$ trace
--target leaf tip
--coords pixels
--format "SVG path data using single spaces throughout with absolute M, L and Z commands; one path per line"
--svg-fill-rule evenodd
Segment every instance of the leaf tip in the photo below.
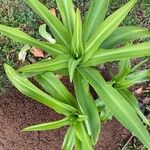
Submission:
M 26 128 L 23 129 L 19 132 L 23 133 L 21 132 L 26 132 L 27 131 Z
M 24 128 L 20 131 L 22 132 L 26 132 L 30 131 L 29 127 L 25 127 L 27 128 Z
M 4 63 L 3 67 L 4 65 L 4 69 L 6 73 L 7 74 L 10 69 L 11 69 L 13 68 L 9 65 L 5 63 Z

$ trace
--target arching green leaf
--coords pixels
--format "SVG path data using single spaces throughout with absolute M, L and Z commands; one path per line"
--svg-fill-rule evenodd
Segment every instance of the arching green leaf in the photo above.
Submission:
M 103 78 L 99 73 L 99 72 L 94 69 L 90 68 L 83 68 L 79 69 L 79 71 L 82 75 L 83 77 L 87 79 L 87 80 L 92 86 L 95 90 L 99 96 L 104 102 L 113 115 L 115 116 L 117 120 L 129 130 L 136 136 L 140 139 L 143 144 L 148 148 L 150 148 L 150 136 L 147 130 L 146 129 L 138 116 L 131 105 L 125 100 L 123 96 L 119 95 L 121 94 L 111 86 L 107 84 Z
M 30 73 L 36 73 L 40 74 L 41 73 L 55 71 L 67 68 L 68 62 L 69 57 L 70 59 L 70 55 L 66 55 L 68 54 L 64 55 L 61 55 L 52 60 L 48 60 L 44 62 L 38 62 L 34 64 L 27 65 L 23 67 L 22 67 L 18 70 L 19 72 Z
M 72 82 L 72 81 L 74 74 L 76 68 L 79 63 L 80 63 L 81 59 L 75 60 L 74 58 L 70 58 L 68 63 L 68 67 L 69 73 L 70 82 Z
M 74 19 L 75 13 L 73 4 L 72 0 L 56 0 L 58 8 L 62 18 L 63 23 L 67 29 L 71 34 L 73 33 Z
M 150 70 L 146 70 L 142 71 L 138 71 L 127 76 L 126 79 L 122 80 L 118 82 L 117 83 L 117 87 L 122 88 L 126 88 L 131 86 L 137 83 L 145 82 L 146 81 L 150 80 Z
M 85 123 L 86 125 L 87 130 L 92 139 L 93 144 L 96 144 L 99 137 L 100 129 L 101 128 L 100 119 L 97 107 L 96 106 L 96 102 L 95 104 L 94 100 L 91 95 L 89 90 L 89 86 L 86 80 L 77 72 L 76 71 L 73 82 L 74 80 L 75 91 L 80 108 L 83 113 L 83 114 L 87 115 L 88 118 Z
M 61 102 L 55 99 L 43 92 L 35 86 L 27 79 L 23 76 L 21 75 L 17 72 L 11 67 L 10 66 L 5 64 L 4 66 L 5 70 L 6 73 L 9 79 L 17 89 L 25 95 L 45 105 L 55 110 L 56 112 L 61 113 L 66 115 L 70 115 L 70 113 L 74 112 L 74 114 L 77 110 L 73 107 L 64 103 Z
M 82 66 L 86 67 L 89 66 L 95 66 L 99 64 L 103 64 L 102 63 L 114 61 L 128 59 L 137 57 L 141 57 L 150 56 L 150 42 L 145 42 L 141 44 L 136 44 L 131 46 L 127 46 L 119 48 L 107 50 L 101 49 L 100 48 L 98 52 L 96 52 L 96 54 L 87 62 L 82 64 Z
M 117 81 L 119 81 L 125 78 L 126 78 L 126 76 L 130 73 L 131 69 L 131 64 L 130 59 L 127 59 L 119 61 L 119 73 L 115 76 L 114 80 Z
M 82 122 L 77 122 L 77 124 L 76 122 L 74 126 L 75 130 L 75 134 L 81 142 L 83 150 L 93 150 L 92 144 L 89 136 L 88 135 L 86 130 Z
M 88 41 L 85 46 L 85 50 L 86 54 L 83 61 L 85 62 L 91 58 L 93 54 L 97 51 L 101 43 L 108 38 L 110 34 L 114 32 L 112 31 L 116 31 L 115 30 L 123 20 L 129 12 L 133 7 L 137 1 L 138 0 L 132 0 L 126 4 L 116 11 L 111 15 L 107 18 L 106 19 L 98 28 L 96 31 Z
M 91 3 L 88 13 L 83 24 L 83 39 L 84 43 L 88 41 L 86 40 L 90 40 L 89 39 L 95 32 L 100 25 L 103 21 L 105 17 L 109 2 L 109 0 L 92 0 Z
M 44 51 L 45 51 L 55 56 L 59 55 L 60 54 L 67 53 L 67 49 L 64 47 L 60 45 L 56 44 L 51 44 L 47 42 L 38 41 L 38 40 L 33 38 L 25 33 L 15 28 L 10 27 L 2 25 L 0 25 L 0 33 L 1 33 L 6 36 L 17 42 L 24 43 L 22 44 L 27 44 L 35 47 L 40 48 Z
M 64 119 L 52 122 L 48 123 L 46 123 L 35 125 L 28 127 L 25 128 L 21 131 L 43 131 L 55 129 L 68 125 L 70 125 L 71 124 L 70 119 L 66 118 L 64 118 Z
M 76 56 L 74 57 L 79 57 L 83 54 L 83 50 L 82 37 L 82 23 L 79 9 L 77 9 L 75 16 L 75 20 L 73 33 L 72 40 L 72 48 L 71 46 L 72 55 Z
M 74 146 L 75 142 L 75 134 L 74 129 L 71 125 L 69 128 L 70 129 L 68 129 L 64 139 L 64 141 L 62 146 L 62 150 L 72 150 Z
M 133 108 L 142 120 L 145 124 L 150 125 L 150 123 L 146 117 L 144 115 L 140 109 L 140 107 L 138 103 L 138 101 L 132 92 L 131 92 L 127 89 L 117 89 L 120 94 L 124 97 L 124 99 L 128 101 L 129 103 Z
M 24 0 L 33 10 L 36 13 L 41 17 L 50 28 L 53 33 L 57 43 L 62 44 L 68 47 L 69 49 L 69 32 L 67 30 L 56 16 L 55 16 L 38 0 Z
M 35 78 L 36 80 L 45 90 L 47 92 L 56 99 L 57 99 L 62 102 L 73 106 L 76 107 L 77 107 L 77 104 L 75 98 L 73 96 L 64 85 L 53 73 L 49 72 L 47 73 L 45 73 L 41 75 L 36 76 Z
M 144 60 L 140 62 L 132 68 L 130 72 L 132 73 L 138 70 L 139 68 L 140 70 L 140 67 L 147 63 L 150 59 L 150 57 L 146 58 L 144 58 Z
M 121 27 L 118 27 L 106 40 L 102 43 L 101 48 L 110 49 L 108 48 L 113 48 L 119 45 L 120 44 L 130 41 L 132 41 L 136 39 L 143 38 L 145 38 L 150 37 L 150 31 L 147 30 L 149 29 L 141 28 L 141 27 L 127 26 L 128 27 L 125 26 Z

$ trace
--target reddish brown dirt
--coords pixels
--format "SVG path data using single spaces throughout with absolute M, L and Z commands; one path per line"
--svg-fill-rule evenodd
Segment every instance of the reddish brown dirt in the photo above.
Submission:
M 29 125 L 60 119 L 61 117 L 53 112 L 53 111 L 42 105 L 24 96 L 14 88 L 7 86 L 4 91 L 1 92 L 0 97 L 0 150 L 59 150 L 62 143 L 65 131 L 65 128 L 63 128 L 49 132 L 42 132 L 26 133 L 20 132 L 21 129 Z M 128 132 L 114 119 L 104 125 L 103 124 L 102 130 L 101 137 L 97 145 L 96 146 L 95 150 L 116 150 L 118 145 L 122 143 L 122 140 L 127 138 L 128 134 Z

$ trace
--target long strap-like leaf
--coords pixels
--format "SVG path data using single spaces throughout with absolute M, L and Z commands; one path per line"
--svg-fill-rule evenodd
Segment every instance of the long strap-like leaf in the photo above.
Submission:
M 96 144 L 99 137 L 100 130 L 101 126 L 100 123 L 100 119 L 97 107 L 96 108 L 96 104 L 89 91 L 89 86 L 86 80 L 76 71 L 73 82 L 74 80 L 75 91 L 79 105 L 82 111 L 88 118 L 86 124 L 87 130 L 89 130 L 89 133 L 91 136 L 93 144 Z
M 72 124 L 71 123 L 70 119 L 66 118 L 64 118 L 64 119 L 52 122 L 40 124 L 27 127 L 22 130 L 23 131 L 43 131 L 55 129 L 68 125 Z
M 75 150 L 83 150 L 83 144 L 82 143 L 76 135 L 75 137 Z
M 2 25 L 0 25 L 0 33 L 1 33 L 6 36 L 12 39 L 13 40 L 21 43 L 30 45 L 35 47 L 40 48 L 49 53 L 56 56 L 60 54 L 66 53 L 68 52 L 66 48 L 60 45 L 56 44 L 51 44 L 47 42 L 42 42 L 35 39 L 23 32 L 15 28 L 10 27 Z
M 75 60 L 74 58 L 70 58 L 68 64 L 68 68 L 70 81 L 71 83 L 74 75 L 74 71 L 75 73 L 76 68 L 80 62 L 81 60 L 82 59 Z
M 81 143 L 83 150 L 93 150 L 91 141 L 89 136 L 88 135 L 83 123 L 81 122 L 77 122 L 77 124 L 76 122 L 74 126 L 75 130 L 75 134 L 81 142 Z
M 145 42 L 141 44 L 137 44 L 132 46 L 127 46 L 120 48 L 113 49 L 107 50 L 99 49 L 99 50 L 88 62 L 83 64 L 83 66 L 93 66 L 107 62 L 121 60 L 133 58 L 137 57 L 141 57 L 150 56 L 150 42 Z
M 68 30 L 71 34 L 73 33 L 74 19 L 74 17 L 75 13 L 73 4 L 72 0 L 56 0 L 58 8 L 62 18 L 63 23 Z
M 86 40 L 90 40 L 89 39 L 95 32 L 100 25 L 103 21 L 105 17 L 107 9 L 109 2 L 109 0 L 92 0 L 88 13 L 83 24 L 83 39 L 84 43 L 88 41 Z
M 94 69 L 90 68 L 83 68 L 79 69 L 80 72 L 87 80 L 92 86 L 104 102 L 113 115 L 117 118 L 117 120 L 121 123 L 136 136 L 140 139 L 143 144 L 148 148 L 150 148 L 150 136 L 148 132 L 142 123 L 140 119 L 130 104 L 121 96 L 119 92 L 109 85 L 107 84 L 106 83 L 102 76 L 99 73 L 99 72 Z
M 119 45 L 120 44 L 133 40 L 141 38 L 145 38 L 150 37 L 150 31 L 148 31 L 148 29 L 137 27 L 132 26 L 128 26 L 126 27 L 118 27 L 106 40 L 102 43 L 101 48 L 107 49 L 109 48 L 113 48 Z
M 56 112 L 61 113 L 66 115 L 70 115 L 70 113 L 75 112 L 76 112 L 76 110 L 75 108 L 71 106 L 61 102 L 55 99 L 43 92 L 32 84 L 30 81 L 23 76 L 21 75 L 17 72 L 11 67 L 10 66 L 5 64 L 4 66 L 5 70 L 6 73 L 9 79 L 14 85 L 17 89 L 25 95 L 45 105 L 55 110 Z
M 39 75 L 35 77 L 36 80 L 46 91 L 47 92 L 56 99 L 57 99 L 62 102 L 73 106 L 76 107 L 77 107 L 77 104 L 75 98 L 73 96 L 64 85 L 53 73 L 49 72 L 41 75 Z
M 131 69 L 131 64 L 130 59 L 126 59 L 124 60 L 120 60 L 119 63 L 119 71 L 117 75 L 116 75 L 114 79 L 115 81 L 119 81 L 125 78 L 126 78 L 126 76 L 130 73 Z
M 52 60 L 48 60 L 44 62 L 38 62 L 34 64 L 27 65 L 23 67 L 22 66 L 19 70 L 20 72 L 29 73 L 36 73 L 34 74 L 39 73 L 39 74 L 41 73 L 55 71 L 60 70 L 66 68 L 67 68 L 68 62 L 69 57 L 70 59 L 70 55 L 66 55 L 68 54 L 64 55 L 61 55 Z
M 82 37 L 82 23 L 79 9 L 77 9 L 75 16 L 75 20 L 73 33 L 72 40 L 72 48 L 71 46 L 72 55 L 76 56 L 74 57 L 78 57 L 82 56 L 83 52 Z
M 85 46 L 85 50 L 86 54 L 84 58 L 84 61 L 86 61 L 90 59 L 93 54 L 94 54 L 105 39 L 107 39 L 108 36 L 116 29 L 126 16 L 128 13 L 133 7 L 137 1 L 138 0 L 132 0 L 118 10 L 108 17 L 99 27 L 93 35 L 88 41 Z
M 24 0 L 33 10 L 36 13 L 41 17 L 50 28 L 51 29 L 53 33 L 57 43 L 62 44 L 68 47 L 69 47 L 69 32 L 67 30 L 59 20 L 59 19 L 50 12 L 39 0 Z
M 150 80 L 150 70 L 146 70 L 142 71 L 138 71 L 127 76 L 125 80 L 119 81 L 117 84 L 118 87 L 123 88 L 127 88 L 137 83 L 145 82 L 146 81 Z
M 69 129 L 68 129 L 66 134 L 64 140 L 62 147 L 62 150 L 72 150 L 74 146 L 75 142 L 75 132 L 73 126 L 70 126 Z
M 138 101 L 132 92 L 131 92 L 127 89 L 117 89 L 119 93 L 123 96 L 126 101 L 128 101 L 128 102 L 133 108 L 142 120 L 145 124 L 150 125 L 150 122 L 149 121 L 144 115 L 140 109 L 140 107 L 138 103 Z

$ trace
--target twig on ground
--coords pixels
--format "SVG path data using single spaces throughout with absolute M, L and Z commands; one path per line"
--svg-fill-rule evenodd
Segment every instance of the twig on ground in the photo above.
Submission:
M 125 144 L 121 150 L 125 150 L 126 147 L 130 142 L 133 138 L 134 137 L 133 134 Z
M 141 150 L 144 150 L 145 146 L 143 146 Z

